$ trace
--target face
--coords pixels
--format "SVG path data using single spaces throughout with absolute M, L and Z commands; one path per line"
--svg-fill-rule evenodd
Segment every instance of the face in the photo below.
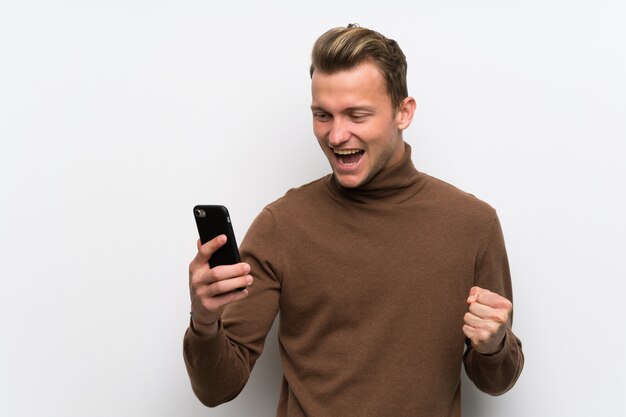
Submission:
M 410 97 L 405 98 L 398 109 L 394 109 L 382 75 L 373 63 L 364 63 L 354 68 L 331 74 L 315 71 L 312 78 L 312 108 L 314 133 L 333 170 L 336 179 L 342 187 L 351 188 L 359 187 L 367 182 L 378 172 L 400 161 L 404 153 L 404 145 L 401 132 L 410 124 L 415 110 L 415 100 Z

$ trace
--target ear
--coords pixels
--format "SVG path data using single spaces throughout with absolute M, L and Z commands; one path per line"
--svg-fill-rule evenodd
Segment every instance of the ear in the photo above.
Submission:
M 416 110 L 416 102 L 414 98 L 409 96 L 402 100 L 402 101 L 398 107 L 396 114 L 396 121 L 398 129 L 403 130 L 409 127 L 411 123 Z

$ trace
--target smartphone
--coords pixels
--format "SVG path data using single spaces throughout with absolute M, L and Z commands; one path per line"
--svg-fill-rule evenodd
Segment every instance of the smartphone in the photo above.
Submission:
M 220 265 L 228 265 L 235 264 L 240 262 L 240 257 L 230 217 L 226 207 L 219 205 L 198 205 L 193 208 L 194 215 L 200 238 L 202 245 L 219 235 L 223 234 L 227 236 L 227 242 L 213 254 L 209 260 L 210 268 Z

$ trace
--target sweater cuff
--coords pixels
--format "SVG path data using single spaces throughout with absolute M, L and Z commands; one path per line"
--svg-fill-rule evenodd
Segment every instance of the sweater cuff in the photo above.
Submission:
M 228 356 L 231 349 L 231 344 L 222 327 L 221 322 L 218 322 L 218 332 L 213 336 L 204 336 L 194 332 L 192 324 L 187 330 L 184 337 L 184 355 L 186 363 L 190 372 L 201 372 L 205 377 L 208 375 L 219 375 L 221 366 L 225 356 Z
M 196 337 L 202 339 L 211 339 L 217 336 L 218 332 L 219 334 L 222 329 L 222 326 L 221 319 L 218 319 L 217 323 L 218 327 L 216 334 L 212 336 L 206 336 L 202 335 L 196 331 L 194 324 L 194 322 L 192 318 L 190 318 L 189 325 L 189 333 L 193 334 Z
M 482 363 L 489 364 L 495 364 L 500 362 L 510 354 L 511 350 L 516 346 L 511 345 L 516 343 L 515 339 L 512 334 L 512 330 L 509 328 L 506 332 L 504 338 L 502 342 L 499 350 L 493 353 L 488 354 L 484 354 L 477 352 L 479 358 Z
M 222 327 L 221 320 L 218 321 L 218 329 L 216 334 L 212 336 L 205 336 L 196 332 L 193 325 L 193 321 L 190 320 L 189 326 L 185 334 L 184 341 L 185 354 L 187 355 L 201 361 L 205 359 L 208 356 L 219 354 L 224 345 L 228 345 L 228 340 L 225 335 Z

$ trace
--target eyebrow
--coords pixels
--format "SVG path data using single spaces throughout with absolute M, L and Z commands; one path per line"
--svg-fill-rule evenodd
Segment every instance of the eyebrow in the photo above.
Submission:
M 358 112 L 361 111 L 374 113 L 375 111 L 375 109 L 373 107 L 369 106 L 353 106 L 355 107 L 350 107 L 344 110 L 344 113 L 354 112 Z
M 342 110 L 342 113 L 348 113 L 362 111 L 371 113 L 375 113 L 375 109 L 373 107 L 369 106 L 352 106 Z M 314 111 L 321 111 L 328 112 L 327 110 L 320 106 L 312 105 L 311 106 L 311 110 Z

